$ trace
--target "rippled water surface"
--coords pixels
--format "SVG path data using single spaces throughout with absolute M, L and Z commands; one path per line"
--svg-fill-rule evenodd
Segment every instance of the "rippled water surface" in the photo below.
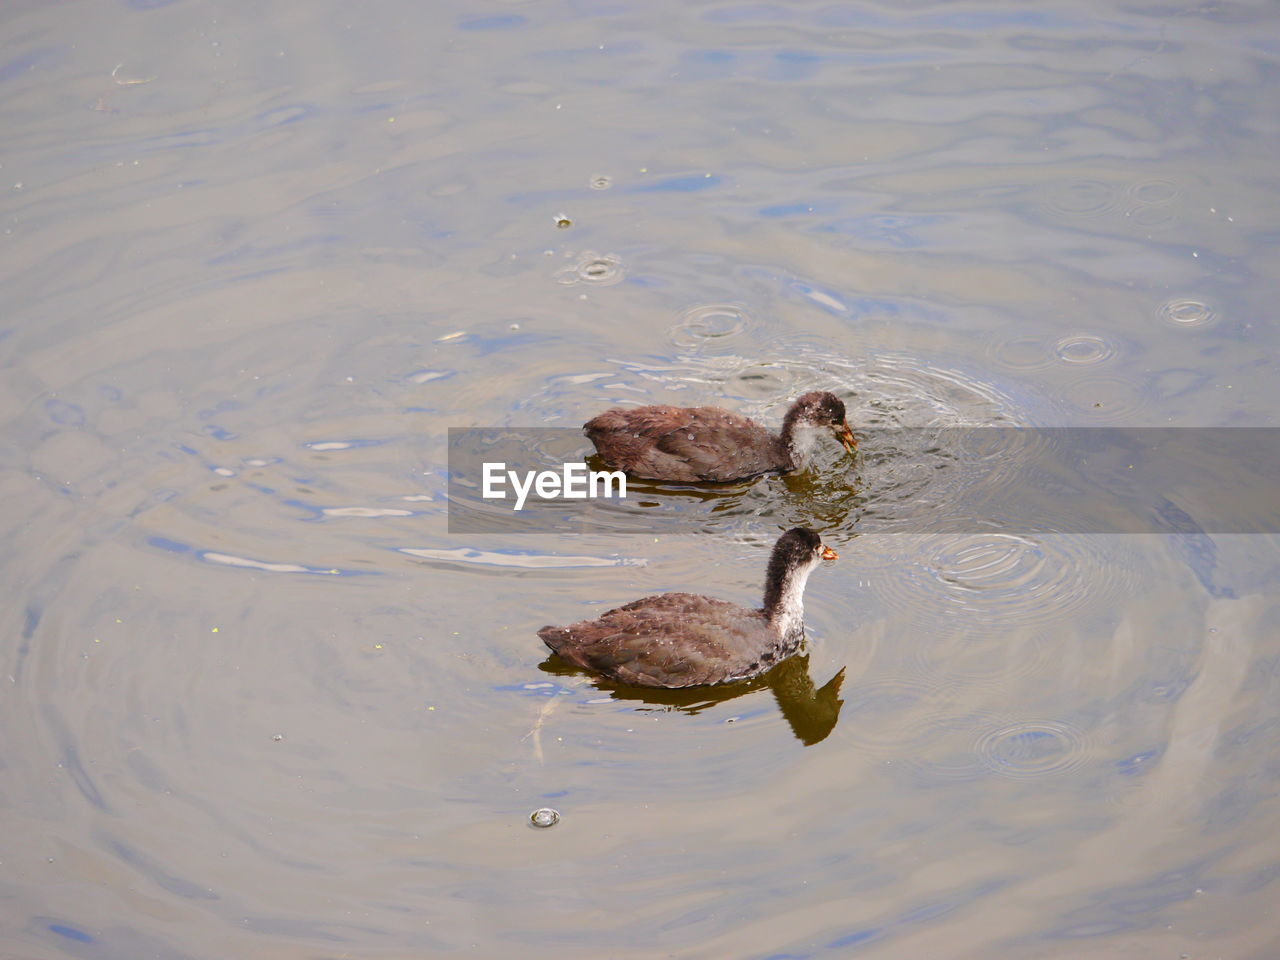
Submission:
M 448 534 L 445 430 L 463 426 L 574 427 L 608 405 L 718 403 L 776 425 L 790 397 L 818 387 L 844 395 L 878 494 L 863 506 L 890 516 L 929 485 L 934 452 L 876 444 L 880 427 L 1271 426 L 1275 417 L 1280 17 L 1273 3 L 760 3 L 609 0 L 229 4 L 186 0 L 15 1 L 0 10 L 0 267 L 7 306 L 0 320 L 0 586 L 0 956 L 35 958 L 941 958 L 1276 958 L 1280 859 L 1280 548 L 1272 536 L 1032 534 L 991 525 L 929 536 L 850 529 L 847 478 L 830 472 L 760 480 L 711 497 L 649 491 L 708 519 L 699 536 Z M 646 695 L 582 678 L 549 659 L 534 632 L 659 590 L 688 589 L 753 603 L 779 527 L 818 525 L 843 557 L 809 579 L 807 652 L 764 680 L 725 690 Z M 553 828 L 529 824 L 539 807 L 560 811 Z

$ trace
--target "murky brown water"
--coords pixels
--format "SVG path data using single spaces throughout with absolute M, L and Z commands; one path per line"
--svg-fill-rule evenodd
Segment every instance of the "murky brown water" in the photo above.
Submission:
M 1006 531 L 856 536 L 814 509 L 843 558 L 808 584 L 809 654 L 770 684 L 664 697 L 599 686 L 548 664 L 534 630 L 665 588 L 755 600 L 773 526 L 710 514 L 715 535 L 656 537 L 447 534 L 445 429 L 464 425 L 575 426 L 609 403 L 718 403 L 775 423 L 788 397 L 817 386 L 851 396 L 855 426 L 1270 426 L 1275 414 L 1275 173 L 1280 19 L 1269 5 L 794 4 L 574 2 L 264 6 L 113 0 L 7 6 L 0 16 L 0 220 L 6 312 L 0 323 L 3 636 L 0 647 L 0 955 L 17 958 L 399 957 L 1268 959 L 1279 955 L 1278 542 L 1273 536 L 1032 536 Z M 824 490 L 773 478 L 742 496 L 778 498 L 777 525 L 799 522 Z M 532 829 L 528 813 L 548 805 L 563 815 L 554 829 Z

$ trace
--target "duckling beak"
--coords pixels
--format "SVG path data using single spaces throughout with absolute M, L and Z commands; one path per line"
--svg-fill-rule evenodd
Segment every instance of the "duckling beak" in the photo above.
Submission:
M 855 455 L 858 447 L 857 441 L 846 420 L 840 427 L 836 429 L 836 435 L 851 457 Z
M 823 545 L 821 552 L 822 559 L 830 561 L 838 559 L 839 556 L 837 552 L 825 545 Z

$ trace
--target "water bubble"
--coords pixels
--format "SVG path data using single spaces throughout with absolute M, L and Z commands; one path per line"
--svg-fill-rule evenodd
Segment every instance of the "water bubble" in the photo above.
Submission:
M 559 822 L 560 818 L 559 812 L 551 808 L 544 807 L 536 810 L 531 813 L 529 818 L 532 825 L 541 828 L 548 828 L 553 826 Z
M 1183 326 L 1200 326 L 1211 322 L 1215 316 L 1213 311 L 1206 303 L 1190 298 L 1176 298 L 1168 301 L 1160 307 L 1159 313 L 1162 319 Z
M 732 304 L 709 304 L 693 308 L 685 312 L 678 323 L 670 331 L 671 340 L 679 347 L 695 347 L 707 341 L 723 339 L 735 336 L 744 331 L 749 324 L 749 317 L 742 307 Z
M 612 184 L 612 179 L 606 175 L 598 175 L 593 177 L 590 182 L 590 188 L 597 190 L 604 190 L 609 188 Z
M 554 221 L 557 228 L 562 229 L 566 229 L 572 226 L 572 220 L 563 214 L 559 214 L 554 217 Z
M 1110 342 L 1102 337 L 1086 334 L 1064 337 L 1055 344 L 1054 353 L 1061 360 L 1068 363 L 1080 365 L 1088 365 L 1104 362 L 1115 355 L 1116 347 Z

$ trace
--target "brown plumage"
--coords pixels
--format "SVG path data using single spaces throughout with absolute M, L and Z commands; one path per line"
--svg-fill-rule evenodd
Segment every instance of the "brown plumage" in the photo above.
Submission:
M 780 537 L 769 560 L 763 608 L 750 609 L 722 600 L 685 593 L 668 593 L 641 599 L 609 611 L 598 618 L 564 627 L 546 626 L 537 632 L 550 649 L 572 664 L 620 682 L 640 686 L 676 688 L 728 682 L 760 675 L 797 650 L 803 638 L 802 595 L 809 572 L 823 559 L 835 559 L 838 554 L 823 545 L 817 533 L 797 527 Z
M 607 466 L 639 478 L 680 482 L 721 482 L 745 479 L 769 473 L 789 473 L 806 465 L 816 430 L 832 431 L 852 456 L 857 444 L 848 425 L 844 403 L 830 392 L 816 391 L 799 396 L 785 416 L 780 434 L 773 434 L 751 420 L 718 407 L 676 407 L 659 405 L 608 410 L 584 424 L 584 431 Z

